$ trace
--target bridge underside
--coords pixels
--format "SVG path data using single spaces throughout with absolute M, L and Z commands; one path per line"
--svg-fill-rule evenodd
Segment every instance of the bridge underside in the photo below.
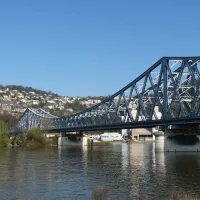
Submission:
M 47 113 L 41 109 L 35 110 L 31 109 L 27 109 L 19 121 L 18 127 L 18 131 L 22 132 L 35 127 L 53 132 L 62 131 L 60 132 L 99 130 L 117 129 L 136 128 L 146 128 L 158 126 L 178 125 L 191 126 L 198 126 L 200 123 L 200 72 L 200 57 L 163 57 L 137 78 L 120 90 L 100 103 L 79 113 L 69 116 L 59 118 Z

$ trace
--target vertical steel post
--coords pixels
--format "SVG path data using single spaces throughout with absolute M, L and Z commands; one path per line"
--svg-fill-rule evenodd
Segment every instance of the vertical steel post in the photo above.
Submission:
M 168 100 L 167 89 L 168 91 L 167 82 L 168 78 L 167 71 L 167 62 L 168 62 L 166 58 L 163 58 L 162 62 L 163 76 L 163 92 L 164 98 L 163 96 L 164 111 L 164 120 L 167 120 L 168 118 Z
M 26 122 L 26 130 L 25 131 L 29 129 L 29 110 L 27 110 L 26 119 L 25 118 Z

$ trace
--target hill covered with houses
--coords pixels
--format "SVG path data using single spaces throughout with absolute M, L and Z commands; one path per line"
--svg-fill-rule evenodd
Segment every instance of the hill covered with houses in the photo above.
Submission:
M 42 108 L 54 115 L 59 116 L 66 116 L 78 112 L 94 105 L 101 102 L 104 98 L 103 96 L 97 97 L 80 97 L 60 96 L 50 91 L 49 92 L 32 88 L 33 87 L 28 87 L 13 85 L 5 85 L 7 86 L 0 85 L 0 114 L 2 115 L 5 113 L 18 117 L 24 112 L 26 108 Z

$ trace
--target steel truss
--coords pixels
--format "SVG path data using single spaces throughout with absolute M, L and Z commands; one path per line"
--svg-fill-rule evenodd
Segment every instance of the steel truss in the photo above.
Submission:
M 200 123 L 200 93 L 199 95 L 200 87 L 200 57 L 163 57 L 137 78 L 113 95 L 107 98 L 100 103 L 81 112 L 70 116 L 60 118 L 50 115 L 41 109 L 35 110 L 31 109 L 27 109 L 19 122 L 19 126 L 22 130 L 29 129 L 33 127 L 38 127 L 42 129 L 47 129 L 53 131 L 57 130 L 61 131 L 92 130 L 116 128 L 152 127 L 157 125 L 161 125 L 193 123 L 197 124 Z M 46 121 L 46 124 L 42 121 Z
M 39 128 L 44 130 L 53 129 L 55 128 L 54 123 L 54 119 L 55 119 L 59 118 L 55 116 L 48 113 L 42 109 L 40 107 L 39 109 L 27 108 L 25 112 L 23 114 L 19 120 L 18 125 L 18 130 L 21 132 L 34 128 Z

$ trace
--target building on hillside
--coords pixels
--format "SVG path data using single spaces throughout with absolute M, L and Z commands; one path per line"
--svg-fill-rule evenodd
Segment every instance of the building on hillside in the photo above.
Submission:
M 39 103 L 39 100 L 32 100 L 32 105 L 39 105 L 40 101 Z
M 19 101 L 26 104 L 27 102 L 27 100 L 26 99 L 22 99 Z
M 48 105 L 47 108 L 52 110 L 52 108 L 53 110 L 55 106 L 53 105 Z
M 12 110 L 12 105 L 10 104 L 1 104 L 1 109 L 5 111 L 11 112 Z
M 33 96 L 34 95 L 36 95 L 36 93 L 34 92 L 29 92 L 29 94 Z
M 9 101 L 10 103 L 11 100 L 9 96 L 7 95 L 3 95 L 3 100 L 5 101 Z
M 56 104 L 56 102 L 52 100 L 47 101 L 48 104 Z
M 20 93 L 16 96 L 20 99 L 23 99 L 24 97 L 24 95 Z
M 60 110 L 64 110 L 64 105 L 58 105 L 57 109 L 58 108 Z

